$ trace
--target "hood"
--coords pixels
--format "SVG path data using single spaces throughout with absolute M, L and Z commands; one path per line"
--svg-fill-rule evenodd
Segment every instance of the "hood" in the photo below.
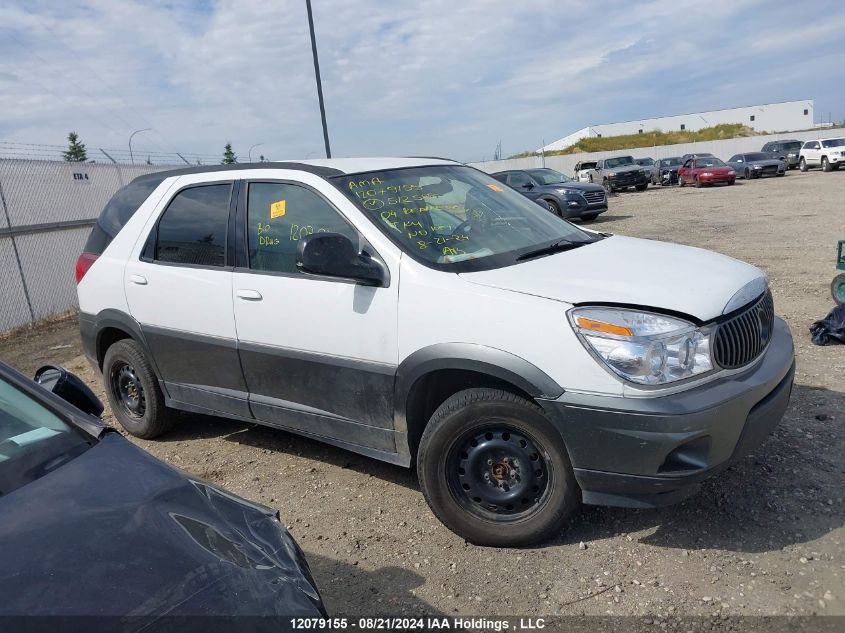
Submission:
M 782 163 L 782 161 L 778 159 L 760 159 L 762 160 L 750 161 L 744 164 L 766 166 L 780 166 Z
M 627 165 L 609 168 L 604 169 L 606 172 L 619 173 L 634 171 L 644 170 L 645 167 L 634 164 L 632 165 Z
M 756 279 L 765 279 L 764 273 L 752 265 L 706 250 L 663 242 L 618 236 L 613 236 L 575 249 L 493 270 L 461 274 L 461 278 L 476 284 L 538 296 L 573 304 L 606 303 L 642 306 L 672 311 L 689 315 L 703 322 L 718 317 L 737 292 Z
M 696 166 L 693 171 L 698 172 L 728 173 L 730 171 L 736 171 L 734 167 L 729 165 L 725 166 L 718 166 L 710 167 Z
M 3 573 L 0 577 L 0 615 L 101 615 L 116 616 L 249 615 L 272 616 L 297 614 L 320 617 L 322 606 L 301 551 L 270 509 L 259 506 L 186 475 L 147 454 L 115 433 L 109 433 L 88 451 L 46 475 L 0 498 L 0 540 L 3 544 Z M 103 592 L 111 586 L 120 590 Z
M 591 191 L 604 191 L 603 187 L 594 183 L 586 182 L 581 182 L 572 180 L 564 183 L 557 183 L 542 186 L 546 189 L 554 190 L 565 189 L 570 189 L 584 192 Z

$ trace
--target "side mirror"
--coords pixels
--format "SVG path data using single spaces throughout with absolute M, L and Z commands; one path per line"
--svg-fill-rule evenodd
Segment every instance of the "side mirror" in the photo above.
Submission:
M 313 274 L 352 279 L 364 285 L 379 286 L 387 279 L 382 264 L 366 255 L 359 254 L 349 237 L 336 233 L 315 233 L 304 237 L 299 241 L 296 260 L 297 267 L 304 272 Z
M 533 188 L 535 186 L 531 183 L 529 182 L 522 185 L 523 190 L 524 189 L 528 189 L 529 190 Z
M 34 380 L 43 387 L 57 395 L 83 412 L 99 417 L 104 409 L 103 405 L 90 388 L 76 375 L 61 367 L 48 365 L 40 368 L 35 374 Z

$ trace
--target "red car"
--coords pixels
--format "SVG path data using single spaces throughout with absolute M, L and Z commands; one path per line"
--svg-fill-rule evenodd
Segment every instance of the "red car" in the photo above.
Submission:
M 736 174 L 735 170 L 716 157 L 708 156 L 687 159 L 678 171 L 678 180 L 681 187 L 691 184 L 697 187 L 704 185 L 710 185 L 718 183 L 735 184 Z

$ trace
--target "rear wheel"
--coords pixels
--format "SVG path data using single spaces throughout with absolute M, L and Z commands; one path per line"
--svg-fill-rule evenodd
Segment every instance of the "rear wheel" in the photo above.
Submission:
M 828 157 L 822 157 L 821 162 L 821 167 L 823 172 L 829 172 L 831 171 L 831 167 L 827 158 Z
M 802 157 L 799 162 L 799 167 L 800 171 L 805 172 L 809 169 L 808 168 L 805 159 Z
M 837 304 L 845 304 L 845 274 L 838 274 L 833 280 L 831 284 L 831 293 Z
M 438 519 L 451 530 L 471 543 L 489 546 L 522 546 L 547 539 L 559 533 L 579 504 L 580 494 L 565 447 L 559 434 L 539 407 L 525 399 L 506 391 L 484 388 L 461 391 L 447 399 L 435 412 L 423 434 L 417 461 L 419 479 L 424 496 Z
M 155 375 L 140 346 L 133 339 L 124 339 L 114 344 L 107 350 L 103 364 L 103 373 L 107 397 L 113 414 L 127 432 L 139 438 L 151 439 L 169 431 L 174 423 L 173 412 L 165 407 L 164 398 Z

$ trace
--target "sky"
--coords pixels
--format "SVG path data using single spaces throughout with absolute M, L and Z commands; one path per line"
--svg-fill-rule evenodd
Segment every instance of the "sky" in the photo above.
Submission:
M 592 1 L 312 0 L 332 154 L 336 156 L 417 155 L 449 157 L 465 161 L 491 159 L 499 140 L 505 156 L 548 143 L 587 125 L 801 99 L 814 99 L 816 119 L 845 120 L 845 4 L 839 0 L 625 1 Z M 153 128 L 134 137 L 133 151 L 220 155 L 229 141 L 242 161 L 262 155 L 275 160 L 325 156 L 304 0 L 80 0 L 42 1 L 0 0 L 0 142 L 62 145 L 73 129 L 90 148 L 125 148 L 134 129 Z

